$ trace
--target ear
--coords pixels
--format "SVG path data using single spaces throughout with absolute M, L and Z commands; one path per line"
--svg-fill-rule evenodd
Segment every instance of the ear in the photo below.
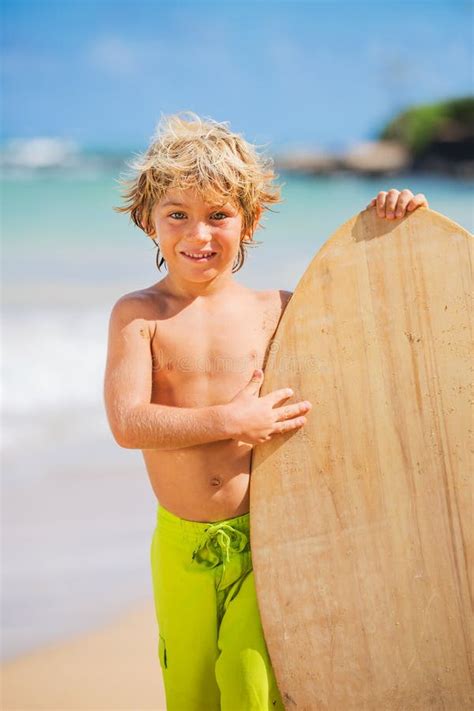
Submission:
M 251 240 L 256 229 L 257 229 L 259 221 L 263 211 L 263 207 L 259 207 L 258 206 L 256 215 L 253 224 L 251 228 L 246 234 L 242 235 L 241 239 L 246 239 Z
M 147 235 L 152 239 L 156 237 L 156 233 L 155 226 L 153 220 L 153 209 L 147 217 L 146 211 L 144 210 L 141 216 L 141 222 L 143 229 Z
M 141 223 L 143 231 L 148 235 L 146 236 L 153 237 L 154 235 L 154 231 L 152 223 L 147 220 L 145 216 L 144 215 L 141 219 Z

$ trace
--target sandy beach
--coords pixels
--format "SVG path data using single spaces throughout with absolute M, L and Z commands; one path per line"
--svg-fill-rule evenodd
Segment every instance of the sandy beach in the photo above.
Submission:
M 156 501 L 151 490 L 138 452 L 121 450 L 106 435 L 104 422 L 96 424 L 97 441 L 77 436 L 71 439 L 58 425 L 55 434 L 23 450 L 16 448 L 3 455 L 2 520 L 2 678 L 1 711 L 36 709 L 55 711 L 166 710 L 157 650 L 158 630 L 155 618 L 149 560 L 149 551 L 156 513 Z
M 51 644 L 38 651 L 23 656 L 2 666 L 2 701 L 1 708 L 5 711 L 39 709 L 50 711 L 143 711 L 147 710 L 166 711 L 160 667 L 156 652 L 157 631 L 152 600 L 132 608 L 110 624 L 61 644 Z

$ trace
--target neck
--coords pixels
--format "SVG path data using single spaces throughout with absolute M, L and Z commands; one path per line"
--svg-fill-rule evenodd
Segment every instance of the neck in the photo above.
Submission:
M 209 298 L 234 288 L 238 286 L 230 273 L 221 273 L 211 280 L 204 282 L 193 282 L 187 281 L 172 273 L 170 273 L 163 279 L 162 284 L 170 294 L 178 298 L 188 299 L 192 300 L 199 297 Z

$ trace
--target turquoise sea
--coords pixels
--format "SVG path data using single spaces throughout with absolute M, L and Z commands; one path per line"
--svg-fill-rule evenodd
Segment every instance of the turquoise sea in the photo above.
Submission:
M 132 602 L 152 596 L 147 557 L 156 506 L 139 453 L 118 448 L 108 431 L 102 400 L 102 382 L 105 363 L 108 315 L 114 302 L 123 293 L 144 287 L 162 278 L 156 270 L 154 244 L 124 216 L 111 209 L 119 203 L 118 171 L 84 170 L 80 172 L 16 172 L 2 177 L 3 295 L 2 381 L 3 385 L 3 557 L 2 574 L 3 658 L 10 658 L 43 643 L 70 635 L 113 615 Z M 367 205 L 379 190 L 394 187 L 425 193 L 432 208 L 473 231 L 472 183 L 462 180 L 409 174 L 393 179 L 365 179 L 347 175 L 311 178 L 282 175 L 284 202 L 265 216 L 264 227 L 255 234 L 262 244 L 250 251 L 248 261 L 235 278 L 249 287 L 293 289 L 313 255 L 338 226 Z
M 105 353 L 107 316 L 114 301 L 122 294 L 152 283 L 163 277 L 156 270 L 154 244 L 123 215 L 113 212 L 113 206 L 120 203 L 118 173 L 96 172 L 77 173 L 65 172 L 46 175 L 18 173 L 2 181 L 3 289 L 5 348 L 3 364 L 4 404 L 7 421 L 4 433 L 4 447 L 9 448 L 23 442 L 45 441 L 51 418 L 70 409 L 73 422 L 81 408 L 91 408 L 91 419 L 83 426 L 103 425 L 103 414 L 98 404 Z M 257 230 L 256 238 L 263 243 L 250 250 L 247 262 L 236 276 L 237 280 L 251 287 L 293 289 L 313 255 L 337 227 L 365 206 L 380 189 L 408 187 L 414 192 L 425 192 L 432 207 L 470 230 L 474 227 L 472 184 L 459 180 L 408 175 L 393 180 L 365 179 L 350 176 L 309 178 L 281 175 L 284 202 L 265 215 L 262 229 Z

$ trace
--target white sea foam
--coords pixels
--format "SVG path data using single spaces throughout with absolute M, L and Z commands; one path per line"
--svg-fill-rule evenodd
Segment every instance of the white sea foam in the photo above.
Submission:
M 8 448 L 25 442 L 40 441 L 45 437 L 51 437 L 58 428 L 63 432 L 93 431 L 102 417 L 102 389 L 106 355 L 107 321 L 107 310 L 98 308 L 86 310 L 30 307 L 29 309 L 8 309 L 4 315 L 2 372 L 3 394 L 3 447 Z
M 77 162 L 78 146 L 72 141 L 58 138 L 44 137 L 36 137 L 29 139 L 13 139 L 8 142 L 1 152 L 0 157 L 2 165 L 6 167 L 12 166 L 13 167 L 31 169 L 64 166 L 75 166 Z

